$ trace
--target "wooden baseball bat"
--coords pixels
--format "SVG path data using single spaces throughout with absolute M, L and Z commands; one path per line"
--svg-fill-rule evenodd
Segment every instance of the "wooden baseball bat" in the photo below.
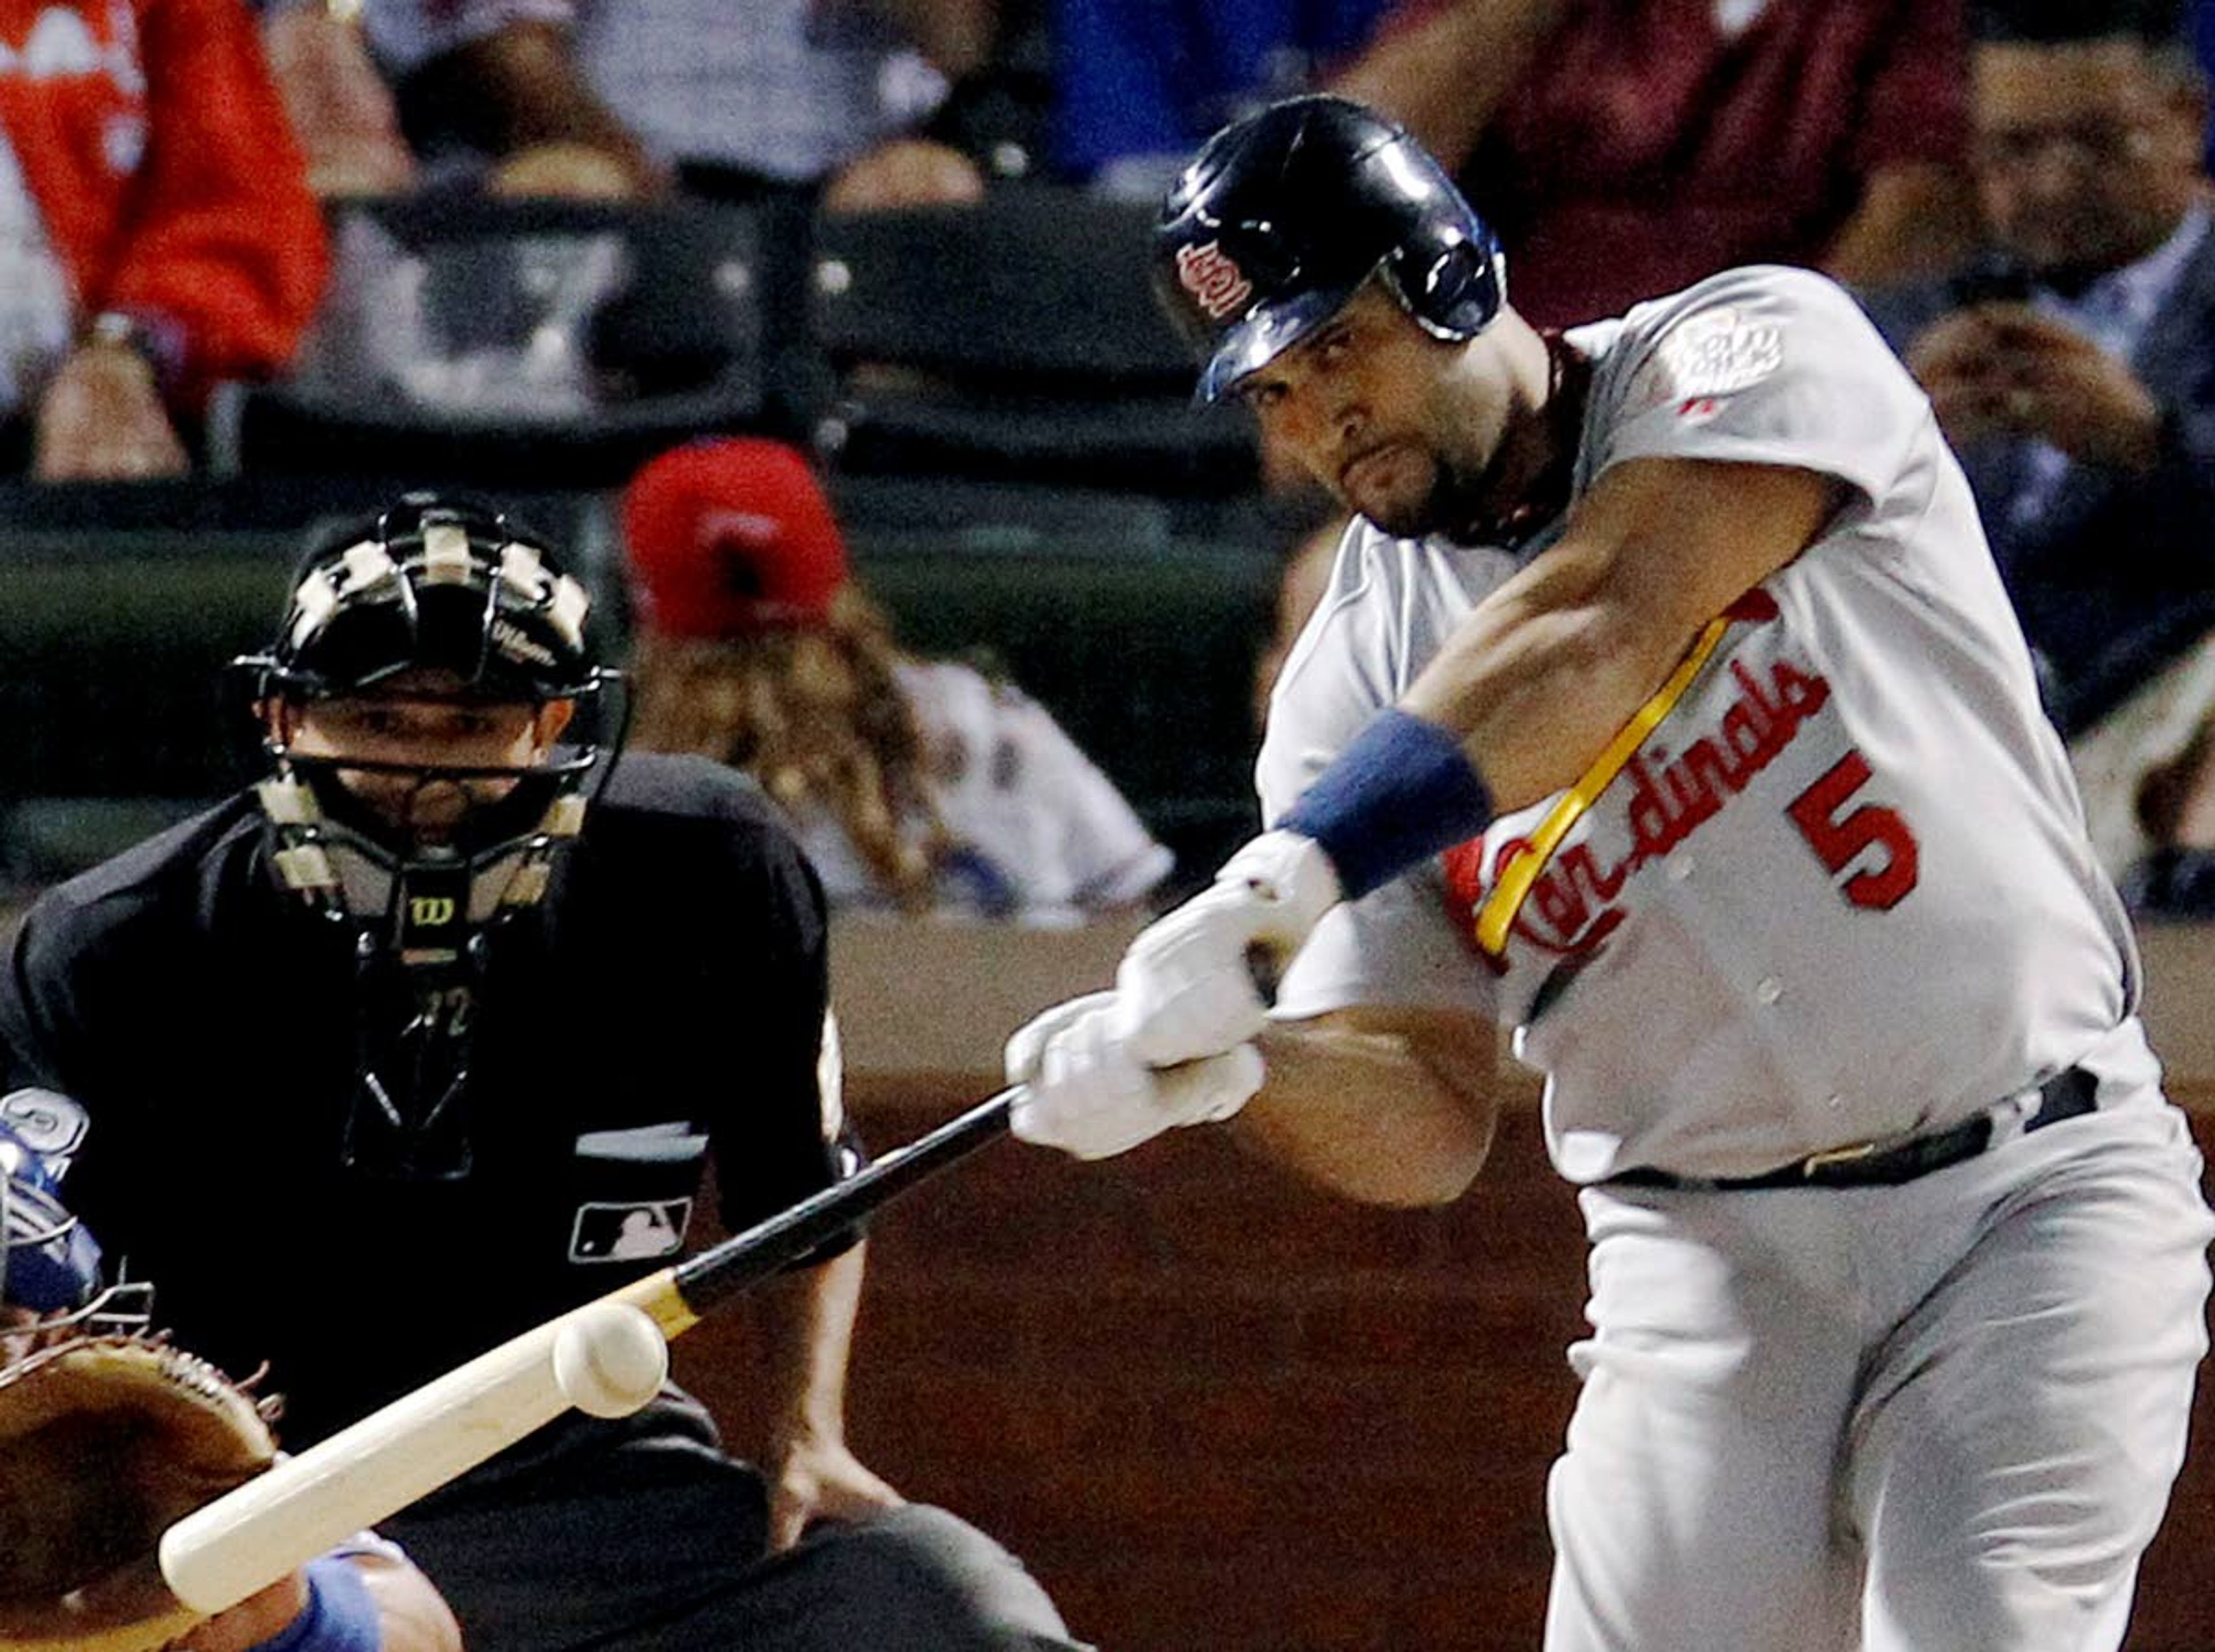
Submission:
M 164 1582 L 184 1606 L 209 1617 L 245 1600 L 353 1534 L 394 1514 L 574 1406 L 599 1416 L 623 1416 L 650 1401 L 666 1373 L 666 1341 L 693 1327 L 709 1311 L 793 1262 L 917 1183 L 1004 1137 L 1019 1087 L 1010 1087 L 799 1204 L 706 1250 L 528 1331 L 426 1385 L 175 1522 L 161 1538 L 158 1563 Z

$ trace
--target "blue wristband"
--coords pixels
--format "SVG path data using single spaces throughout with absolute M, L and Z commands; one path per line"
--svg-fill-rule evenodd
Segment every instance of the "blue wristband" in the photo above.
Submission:
M 350 1557 L 342 1554 L 325 1554 L 309 1563 L 304 1569 L 309 1588 L 308 1604 L 285 1630 L 250 1649 L 250 1652 L 380 1652 L 382 1639 L 381 1617 L 365 1579 Z
M 1483 781 L 1451 734 L 1395 707 L 1377 716 L 1298 799 L 1276 826 L 1310 837 L 1324 847 L 1348 900 L 1365 894 L 1414 865 L 1481 833 L 1494 819 L 1493 800 Z

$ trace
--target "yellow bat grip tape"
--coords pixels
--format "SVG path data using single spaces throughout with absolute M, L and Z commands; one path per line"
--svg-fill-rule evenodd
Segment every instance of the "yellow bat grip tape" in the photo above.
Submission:
M 667 1339 L 676 1337 L 699 1323 L 700 1317 L 684 1299 L 676 1282 L 674 1268 L 666 1268 L 606 1294 L 606 1300 L 626 1303 L 643 1310 L 656 1323 Z
M 1679 701 L 1714 653 L 1728 627 L 1727 617 L 1719 615 L 1708 623 L 1670 677 L 1616 734 L 1611 743 L 1549 810 L 1521 851 L 1509 862 L 1477 910 L 1476 937 L 1481 949 L 1494 955 L 1500 954 L 1520 908 L 1562 838 L 1623 768 L 1640 746 Z

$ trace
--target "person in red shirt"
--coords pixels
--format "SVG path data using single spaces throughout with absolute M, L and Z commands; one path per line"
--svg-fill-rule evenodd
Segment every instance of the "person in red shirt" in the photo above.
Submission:
M 1960 0 L 1404 0 L 1373 47 L 1333 88 L 1399 118 L 1439 156 L 1515 253 L 1517 307 L 1541 326 L 1580 322 L 1730 267 L 1762 261 L 1809 265 L 1857 286 L 1943 273 L 1966 254 L 1976 219 L 1960 165 L 1966 141 L 1966 26 Z
M 327 267 L 323 224 L 243 0 L 0 0 L 0 386 L 9 416 L 29 421 L 33 475 L 52 480 L 176 474 L 188 465 L 177 427 L 193 422 L 215 383 L 271 374 L 286 363 L 319 298 Z

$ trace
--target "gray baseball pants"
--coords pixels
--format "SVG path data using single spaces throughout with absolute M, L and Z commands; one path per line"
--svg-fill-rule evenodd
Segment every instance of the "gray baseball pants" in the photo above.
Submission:
M 2122 1638 L 2139 1556 L 2156 1532 L 2182 1457 L 2195 1370 L 2206 1351 L 2211 1218 L 2201 1193 L 2201 1163 L 2181 1115 L 2149 1090 L 1895 1188 L 1764 1191 L 1586 1188 L 1592 1335 L 1570 1354 L 1584 1387 L 1548 1492 L 1556 1558 L 1546 1652 L 2112 1652 Z

